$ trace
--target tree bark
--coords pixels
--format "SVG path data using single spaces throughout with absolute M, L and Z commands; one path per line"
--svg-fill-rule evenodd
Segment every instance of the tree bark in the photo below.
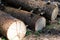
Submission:
M 42 12 L 44 12 L 43 16 L 47 19 L 53 21 L 51 20 L 55 20 L 57 17 L 59 8 L 58 10 L 58 6 L 51 4 L 49 4 L 45 6 L 43 10 L 45 10 Z
M 33 9 L 44 7 L 42 6 L 46 4 L 46 2 L 39 0 L 1 0 L 5 2 L 4 4 L 8 4 L 9 5 L 17 8 L 22 7 L 22 9 L 29 10 L 27 11 L 35 10 Z
M 0 30 L 1 34 L 8 38 L 10 40 L 20 40 L 25 36 L 26 32 L 26 28 L 25 24 L 21 21 L 9 15 L 2 11 L 0 11 Z
M 48 1 L 48 3 L 44 5 L 41 9 L 34 10 L 34 13 L 39 15 L 40 13 L 40 15 L 45 17 L 47 19 L 53 21 L 51 20 L 55 20 L 58 14 L 59 9 L 57 4 L 49 3 Z M 37 12 L 37 10 L 38 10 L 38 11 Z
M 13 16 L 14 17 L 15 17 L 22 20 L 23 21 L 28 25 L 31 27 L 27 27 L 35 31 L 41 30 L 45 27 L 46 23 L 46 19 L 45 18 L 38 15 L 33 14 L 33 13 L 21 10 L 20 10 L 13 8 L 9 7 L 5 7 L 4 11 Z
M 12 5 L 12 6 L 19 7 L 21 6 L 24 9 L 28 11 L 30 11 L 33 10 L 34 13 L 36 13 L 36 14 L 39 13 L 40 15 L 41 11 L 40 11 L 42 9 L 44 10 L 45 9 L 45 11 L 44 12 L 47 12 L 44 14 L 44 18 L 46 16 L 47 19 L 49 19 L 49 20 L 55 20 L 56 17 L 57 17 L 57 14 L 58 14 L 58 6 L 55 6 L 55 5 L 46 5 L 47 3 L 43 1 L 40 0 L 1 0 L 7 3 L 7 4 Z M 47 15 L 49 15 L 47 16 Z M 40 9 L 40 10 L 39 9 Z

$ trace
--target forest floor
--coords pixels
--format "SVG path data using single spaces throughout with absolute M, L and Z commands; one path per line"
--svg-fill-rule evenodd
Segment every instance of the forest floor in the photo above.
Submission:
M 29 35 L 22 40 L 60 40 L 60 36 L 58 35 L 54 35 L 44 34 L 40 34 L 40 36 L 34 35 L 30 34 L 32 35 Z

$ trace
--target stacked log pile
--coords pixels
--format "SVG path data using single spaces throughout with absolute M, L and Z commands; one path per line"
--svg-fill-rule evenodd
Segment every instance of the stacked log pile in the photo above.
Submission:
M 26 33 L 26 29 L 27 27 L 33 31 L 37 31 L 41 30 L 46 27 L 46 23 L 49 21 L 54 21 L 57 17 L 59 15 L 58 12 L 59 11 L 58 4 L 57 3 L 53 4 L 55 3 L 49 1 L 45 2 L 44 0 L 1 0 L 0 7 L 0 20 L 1 22 L 0 23 L 1 27 L 0 25 L 1 28 L 0 29 L 1 33 L 6 37 L 11 40 L 22 40 Z M 47 20 L 48 20 L 48 21 L 47 22 Z M 23 21 L 23 22 L 22 23 L 22 21 Z M 25 24 L 24 25 L 24 23 L 25 23 Z M 29 26 L 26 26 L 27 25 Z M 14 26 L 15 26 L 15 27 L 14 28 Z M 12 28 L 13 28 L 13 29 L 12 30 Z M 14 29 L 15 29 L 15 30 L 14 31 Z M 11 31 L 10 32 L 10 30 L 11 30 Z M 3 34 L 3 33 L 4 33 L 5 34 Z M 11 33 L 13 34 L 10 34 Z M 16 34 L 15 35 L 15 33 L 16 33 Z M 17 35 L 17 33 L 18 33 L 18 34 Z M 12 37 L 11 38 L 11 36 L 12 36 Z
M 6 13 L 9 14 L 16 18 L 20 19 L 26 23 L 26 24 L 30 26 L 29 28 L 31 28 L 31 29 L 36 31 L 41 30 L 42 30 L 43 26 L 44 28 L 46 24 L 46 19 L 45 18 L 38 15 L 33 14 L 33 13 L 21 10 L 19 10 L 14 8 L 8 7 L 4 7 L 6 8 L 2 11 L 8 12 Z
M 44 10 L 44 9 L 47 10 L 45 11 L 46 13 L 45 14 L 46 14 L 44 17 L 46 16 L 46 18 L 50 18 L 51 20 L 55 20 L 56 17 L 57 17 L 57 14 L 58 14 L 58 6 L 57 5 L 50 4 L 40 0 L 38 0 L 36 1 L 36 0 L 2 0 L 3 2 L 6 2 L 7 4 L 12 6 L 12 5 L 17 8 L 18 7 L 19 8 L 19 7 L 22 7 L 24 9 L 28 11 L 31 11 L 35 13 L 41 13 L 42 10 Z M 47 16 L 46 15 L 49 15 L 49 17 Z M 42 9 L 42 10 L 41 9 Z M 40 10 L 41 10 L 41 11 Z

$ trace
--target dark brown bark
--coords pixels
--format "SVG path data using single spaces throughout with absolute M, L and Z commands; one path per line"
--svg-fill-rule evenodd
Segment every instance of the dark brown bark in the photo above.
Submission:
M 29 11 L 32 10 L 33 10 L 37 8 L 39 8 L 44 7 L 42 6 L 46 4 L 46 2 L 39 0 L 1 0 L 3 1 L 7 4 L 11 6 L 19 8 L 19 7 L 23 7 L 21 8 Z
M 47 18 L 45 19 L 51 20 L 55 20 L 56 19 L 58 14 L 58 10 L 59 10 L 57 5 L 49 4 L 45 6 L 43 10 L 44 10 L 44 12 L 43 16 Z
M 35 14 L 39 14 L 45 17 L 46 19 L 51 20 L 55 20 L 58 14 L 58 9 L 59 11 L 58 6 L 57 4 L 49 3 L 48 1 L 48 3 L 44 5 L 41 9 L 37 8 L 39 9 L 35 10 L 34 11 Z M 37 12 L 37 10 L 38 10 L 38 11 Z
M 41 13 L 44 13 L 44 15 L 43 16 L 46 17 L 46 19 L 48 19 L 48 20 L 55 20 L 56 17 L 57 17 L 57 14 L 58 14 L 57 12 L 58 12 L 58 6 L 51 4 L 48 3 L 48 5 L 46 5 L 47 3 L 43 1 L 40 0 L 2 0 L 7 3 L 7 4 L 15 6 L 15 7 L 20 7 L 21 6 L 24 9 L 28 11 L 30 11 L 33 10 L 33 13 L 38 14 L 38 13 L 41 14 Z M 54 16 L 52 17 L 52 13 Z M 55 13 L 54 11 L 56 11 Z M 54 14 L 56 14 L 55 16 Z M 55 10 L 55 9 L 57 9 Z M 47 16 L 48 15 L 48 16 Z
M 14 17 L 15 17 L 22 20 L 23 21 L 28 25 L 31 26 L 28 28 L 32 28 L 31 29 L 36 31 L 41 30 L 44 26 L 45 28 L 46 20 L 45 18 L 38 15 L 33 14 L 33 13 L 21 10 L 20 10 L 13 8 L 9 7 L 5 7 L 4 11 L 13 16 Z M 42 25 L 41 27 L 41 23 L 39 23 L 40 25 L 38 30 L 38 27 L 35 26 L 39 24 L 36 24 L 39 19 L 42 21 L 38 21 L 43 23 L 42 24 Z M 40 28 L 41 28 L 41 29 L 40 30 Z

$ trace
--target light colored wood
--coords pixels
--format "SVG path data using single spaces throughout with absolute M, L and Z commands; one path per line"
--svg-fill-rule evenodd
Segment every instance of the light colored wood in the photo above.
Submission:
M 0 30 L 1 34 L 8 38 L 10 40 L 14 40 L 12 39 L 16 40 L 20 40 L 25 36 L 26 32 L 26 27 L 24 23 L 22 21 L 15 18 L 9 15 L 4 12 L 0 11 Z

